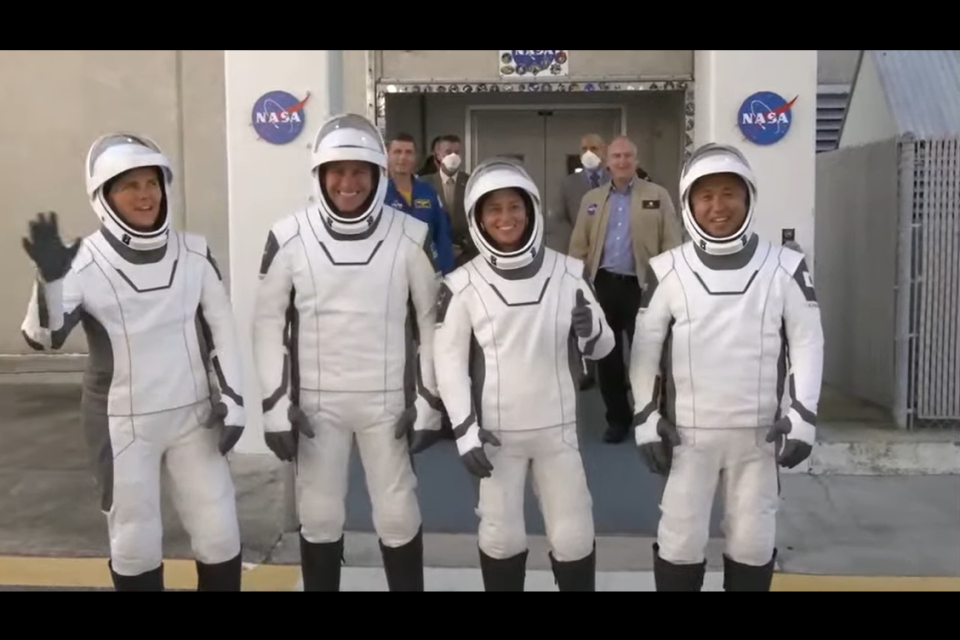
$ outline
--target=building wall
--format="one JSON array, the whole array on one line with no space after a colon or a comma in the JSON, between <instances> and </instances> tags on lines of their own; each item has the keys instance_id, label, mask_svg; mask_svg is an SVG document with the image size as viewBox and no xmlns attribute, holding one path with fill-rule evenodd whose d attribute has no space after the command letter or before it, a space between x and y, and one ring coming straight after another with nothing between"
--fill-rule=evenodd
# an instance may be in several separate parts
<instances>
[{"instance_id":1,"label":"building wall","mask_svg":"<svg viewBox=\"0 0 960 640\"><path fill-rule=\"evenodd\" d=\"M849 84L853 82L860 50L818 50L818 84Z\"/></svg>"},{"instance_id":2,"label":"building wall","mask_svg":"<svg viewBox=\"0 0 960 640\"><path fill-rule=\"evenodd\" d=\"M385 81L395 80L409 82L469 81L476 82L499 80L499 50L382 50L378 61L381 78ZM690 50L569 50L569 74L571 78L594 79L602 77L607 79L622 78L688 78L692 76L694 52Z\"/></svg>"},{"instance_id":3,"label":"building wall","mask_svg":"<svg viewBox=\"0 0 960 640\"><path fill-rule=\"evenodd\" d=\"M173 162L176 172L172 198L175 226L208 234L212 248L227 272L228 260L223 65L223 51L92 51L0 50L0 95L16 97L30 117L11 117L0 120L0 203L2 236L8 239L7 250L0 253L0 267L5 275L0 290L5 303L0 311L0 354L33 354L19 332L29 298L34 266L20 246L20 237L26 236L28 221L39 211L57 211L63 237L69 239L95 232L99 224L85 196L83 163L91 143L102 134L125 129L155 138ZM75 331L62 350L68 354L87 351L82 331ZM15 101L8 108L18 109Z\"/></svg>"},{"instance_id":4,"label":"building wall","mask_svg":"<svg viewBox=\"0 0 960 640\"><path fill-rule=\"evenodd\" d=\"M864 145L894 138L897 133L897 126L887 101L878 70L872 55L864 55L861 65L859 75L852 90L850 101L839 140L839 148Z\"/></svg>"}]
</instances>

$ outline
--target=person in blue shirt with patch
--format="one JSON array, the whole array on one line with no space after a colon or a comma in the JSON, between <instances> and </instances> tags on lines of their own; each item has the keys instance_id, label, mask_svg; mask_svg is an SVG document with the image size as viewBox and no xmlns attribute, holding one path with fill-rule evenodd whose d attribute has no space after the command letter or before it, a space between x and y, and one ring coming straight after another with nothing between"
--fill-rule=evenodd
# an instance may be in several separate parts
<instances>
[{"instance_id":1,"label":"person in blue shirt with patch","mask_svg":"<svg viewBox=\"0 0 960 640\"><path fill-rule=\"evenodd\" d=\"M414 176L416 153L415 141L410 134L400 133L390 141L388 148L389 178L385 204L407 213L428 224L433 238L435 265L444 276L454 269L454 258L451 226L447 213L443 208L438 195L432 187Z\"/></svg>"}]
</instances>

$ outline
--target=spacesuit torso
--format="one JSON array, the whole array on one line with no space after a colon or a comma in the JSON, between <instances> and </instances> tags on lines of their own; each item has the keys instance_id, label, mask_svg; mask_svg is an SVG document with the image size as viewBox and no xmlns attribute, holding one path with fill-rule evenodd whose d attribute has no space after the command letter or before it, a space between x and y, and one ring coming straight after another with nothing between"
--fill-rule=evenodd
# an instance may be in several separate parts
<instances>
[{"instance_id":1,"label":"spacesuit torso","mask_svg":"<svg viewBox=\"0 0 960 640\"><path fill-rule=\"evenodd\" d=\"M726 428L771 426L778 418L786 385L787 359L784 320L787 289L798 285L794 282L803 255L785 247L778 247L754 235L749 245L738 255L718 257L698 252L692 241L652 259L650 266L658 279L657 295L664 297L673 318L670 365L676 401L668 404L666 419L679 427ZM804 390L808 385L798 384Z\"/></svg>"},{"instance_id":2,"label":"spacesuit torso","mask_svg":"<svg viewBox=\"0 0 960 640\"><path fill-rule=\"evenodd\" d=\"M379 220L367 236L338 240L323 223L316 208L303 210L278 222L272 229L279 246L278 259L282 259L293 281L295 319L292 333L297 345L296 353L299 388L310 391L357 392L402 391L406 352L405 325L407 318L410 286L407 265L411 252L423 252L430 242L427 224L385 205Z\"/></svg>"},{"instance_id":3,"label":"spacesuit torso","mask_svg":"<svg viewBox=\"0 0 960 640\"><path fill-rule=\"evenodd\" d=\"M131 416L149 414L192 405L210 397L211 389L208 373L210 331L200 307L206 270L215 267L202 236L171 231L166 248L149 252L136 252L98 232L86 237L56 296L44 294L44 287L35 285L33 299L23 331L35 348L58 347L76 324L81 323L87 336L89 352L85 384L88 405L105 401L107 416ZM63 325L53 331L46 327L52 314L62 313ZM240 388L240 380L232 379L224 383L226 393ZM215 373L223 380L224 372L218 367ZM152 254L154 262L145 261Z\"/></svg>"},{"instance_id":4,"label":"spacesuit torso","mask_svg":"<svg viewBox=\"0 0 960 640\"><path fill-rule=\"evenodd\" d=\"M481 427L488 431L525 431L576 423L576 391L568 357L569 350L578 348L571 329L571 315L583 271L583 262L544 248L541 263L534 274L514 279L497 273L480 255L447 276L445 282L467 313L445 316L445 323L469 323L472 334L469 361L455 365L464 370L469 366L473 390L473 398L443 398L453 425L465 423L473 410ZM461 327L451 326L451 330L459 331Z\"/></svg>"}]
</instances>

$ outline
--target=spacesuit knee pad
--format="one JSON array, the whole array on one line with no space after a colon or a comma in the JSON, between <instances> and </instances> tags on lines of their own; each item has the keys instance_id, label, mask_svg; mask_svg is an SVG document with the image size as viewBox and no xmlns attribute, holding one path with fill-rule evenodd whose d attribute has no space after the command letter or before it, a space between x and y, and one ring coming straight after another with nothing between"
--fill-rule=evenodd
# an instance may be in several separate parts
<instances>
[{"instance_id":1,"label":"spacesuit knee pad","mask_svg":"<svg viewBox=\"0 0 960 640\"><path fill-rule=\"evenodd\" d=\"M342 537L346 514L344 505L335 500L321 500L309 505L301 501L298 510L302 537L310 543L323 543L334 542Z\"/></svg>"},{"instance_id":2,"label":"spacesuit knee pad","mask_svg":"<svg viewBox=\"0 0 960 640\"><path fill-rule=\"evenodd\" d=\"M595 550L595 537L592 521L585 521L571 518L566 521L556 523L552 523L549 540L553 555L561 562L570 562L586 558Z\"/></svg>"},{"instance_id":3,"label":"spacesuit knee pad","mask_svg":"<svg viewBox=\"0 0 960 640\"><path fill-rule=\"evenodd\" d=\"M232 560L240 554L241 548L239 526L234 514L233 519L212 517L204 521L202 530L192 537L191 543L196 560L207 565L218 565Z\"/></svg>"},{"instance_id":4,"label":"spacesuit knee pad","mask_svg":"<svg viewBox=\"0 0 960 640\"><path fill-rule=\"evenodd\" d=\"M478 545L482 553L490 558L500 560L511 558L527 551L527 539L525 531L521 530L514 526L504 523L494 528L481 522L478 538Z\"/></svg>"}]
</instances>

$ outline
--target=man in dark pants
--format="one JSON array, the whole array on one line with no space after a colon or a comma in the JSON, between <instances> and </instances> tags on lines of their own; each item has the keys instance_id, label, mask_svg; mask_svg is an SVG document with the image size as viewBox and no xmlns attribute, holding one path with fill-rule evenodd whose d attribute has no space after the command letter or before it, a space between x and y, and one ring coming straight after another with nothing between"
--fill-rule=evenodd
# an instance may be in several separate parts
<instances>
[{"instance_id":1,"label":"man in dark pants","mask_svg":"<svg viewBox=\"0 0 960 640\"><path fill-rule=\"evenodd\" d=\"M616 348L598 364L598 381L606 409L607 429L604 440L613 443L622 442L629 433L633 413L628 396L628 382L626 360L632 340L641 297L641 282L651 258L681 244L682 232L672 199L663 187L637 177L637 148L628 138L621 136L611 142L607 151L607 166L612 179L610 183L588 191L583 198L571 237L569 255L584 261L593 281L598 301L615 336Z\"/></svg>"}]
</instances>

